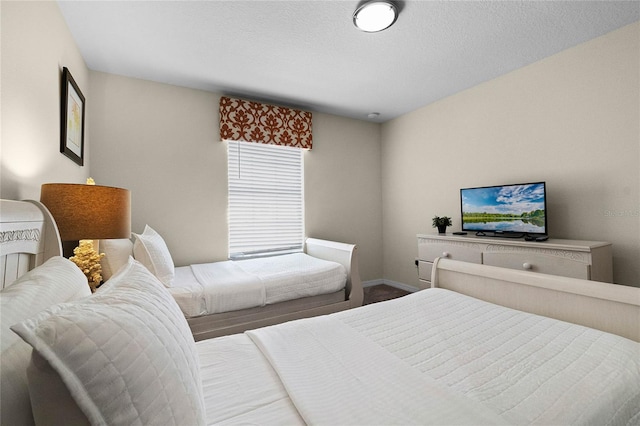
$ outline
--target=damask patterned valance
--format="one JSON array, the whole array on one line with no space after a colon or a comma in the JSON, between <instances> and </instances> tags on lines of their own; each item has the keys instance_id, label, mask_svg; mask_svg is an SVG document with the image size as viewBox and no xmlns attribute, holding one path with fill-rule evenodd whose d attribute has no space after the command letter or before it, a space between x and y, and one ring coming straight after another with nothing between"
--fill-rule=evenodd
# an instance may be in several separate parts
<instances>
[{"instance_id":1,"label":"damask patterned valance","mask_svg":"<svg viewBox=\"0 0 640 426\"><path fill-rule=\"evenodd\" d=\"M311 112L304 111L227 97L220 97L220 140L231 140L288 146L308 149L312 149L312 116Z\"/></svg>"}]
</instances>

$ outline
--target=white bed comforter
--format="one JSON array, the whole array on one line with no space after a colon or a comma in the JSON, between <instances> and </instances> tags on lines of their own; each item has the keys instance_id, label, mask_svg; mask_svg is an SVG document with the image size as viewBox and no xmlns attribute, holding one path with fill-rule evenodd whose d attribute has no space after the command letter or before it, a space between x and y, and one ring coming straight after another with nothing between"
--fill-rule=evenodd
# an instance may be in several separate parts
<instances>
[{"instance_id":1,"label":"white bed comforter","mask_svg":"<svg viewBox=\"0 0 640 426\"><path fill-rule=\"evenodd\" d=\"M169 290L187 317L193 317L256 307L299 298L331 293L345 288L347 276L344 266L338 263L316 258L302 253L238 261L224 261L177 268L173 286Z\"/></svg>"},{"instance_id":2,"label":"white bed comforter","mask_svg":"<svg viewBox=\"0 0 640 426\"><path fill-rule=\"evenodd\" d=\"M288 323L222 339L197 342L199 350L208 354L201 357L208 421L214 423L294 424L304 421L315 424L422 424L435 423L500 424L638 424L640 420L640 344L620 337L579 326L500 307L442 289L428 289L403 298L321 317ZM216 368L215 359L226 344L233 348L235 361ZM239 385L238 375L262 378L241 392L233 392ZM239 360L260 360L246 363L237 373L226 369L231 365L243 363ZM256 396L262 393L265 399L256 406ZM215 376L215 387L209 383Z\"/></svg>"},{"instance_id":3,"label":"white bed comforter","mask_svg":"<svg viewBox=\"0 0 640 426\"><path fill-rule=\"evenodd\" d=\"M488 408L424 374L419 374L411 366L338 319L328 316L246 332L275 369L296 408L306 423L315 425L430 424L462 425L479 424L504 424L503 420ZM293 341L295 345L287 344Z\"/></svg>"}]
</instances>

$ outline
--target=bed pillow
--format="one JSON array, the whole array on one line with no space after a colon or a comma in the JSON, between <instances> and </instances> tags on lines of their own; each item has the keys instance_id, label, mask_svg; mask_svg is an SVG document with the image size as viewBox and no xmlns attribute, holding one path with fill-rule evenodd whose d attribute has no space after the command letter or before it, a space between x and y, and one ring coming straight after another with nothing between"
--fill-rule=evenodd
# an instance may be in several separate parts
<instances>
[{"instance_id":1,"label":"bed pillow","mask_svg":"<svg viewBox=\"0 0 640 426\"><path fill-rule=\"evenodd\" d=\"M74 400L92 424L204 424L205 413L198 360L194 340L185 318L168 290L140 263L131 258L127 264L92 296L79 301L58 305L12 327L60 377ZM50 397L55 388L42 390L43 380L37 380L40 385L38 395L32 395L33 399ZM35 374L48 367L36 357L34 362L42 364L32 369Z\"/></svg>"},{"instance_id":2,"label":"bed pillow","mask_svg":"<svg viewBox=\"0 0 640 426\"><path fill-rule=\"evenodd\" d=\"M56 256L18 278L14 283L0 292L0 328L1 348L0 387L2 394L0 401L0 424L34 424L26 371L32 351L31 347L10 330L10 326L29 318L57 303L67 302L92 295L86 277L74 263L60 256Z\"/></svg>"},{"instance_id":3,"label":"bed pillow","mask_svg":"<svg viewBox=\"0 0 640 426\"><path fill-rule=\"evenodd\" d=\"M99 241L99 251L106 255L101 259L102 277L105 282L118 272L120 268L127 264L129 257L133 255L133 242L129 239L108 239Z\"/></svg>"},{"instance_id":4,"label":"bed pillow","mask_svg":"<svg viewBox=\"0 0 640 426\"><path fill-rule=\"evenodd\" d=\"M170 287L173 281L175 274L175 267L170 253L163 238L153 229L147 224L142 234L133 234L135 238L133 249L135 259L148 268L166 287Z\"/></svg>"}]
</instances>

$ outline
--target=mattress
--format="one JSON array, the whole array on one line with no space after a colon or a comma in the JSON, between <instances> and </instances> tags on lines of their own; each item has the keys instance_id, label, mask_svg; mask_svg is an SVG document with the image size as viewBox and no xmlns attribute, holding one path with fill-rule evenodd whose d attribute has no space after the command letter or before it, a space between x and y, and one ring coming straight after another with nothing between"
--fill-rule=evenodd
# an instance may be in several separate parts
<instances>
[{"instance_id":1,"label":"mattress","mask_svg":"<svg viewBox=\"0 0 640 426\"><path fill-rule=\"evenodd\" d=\"M196 342L200 354L208 422L215 423L300 424L321 422L353 423L356 415L369 415L361 407L369 407L372 416L367 423L385 423L385 412L375 412L392 397L386 389L406 383L409 389L418 389L419 401L444 400L438 406L446 420L452 415L446 405L447 398L464 405L472 417L476 412L490 424L637 424L640 420L640 344L615 335L498 306L442 289L427 289L399 299L321 317L296 321L228 337ZM415 417L407 423L437 423L410 401L401 401ZM302 338L323 349L312 357L300 344ZM349 397L334 398L347 392ZM314 401L322 401L319 410Z\"/></svg>"},{"instance_id":2,"label":"mattress","mask_svg":"<svg viewBox=\"0 0 640 426\"><path fill-rule=\"evenodd\" d=\"M199 264L176 268L174 283L169 289L186 316L192 317L251 308L301 298L333 293L345 288L347 276L345 267L338 263L317 258L301 253L237 261L226 261L203 264Z\"/></svg>"}]
</instances>

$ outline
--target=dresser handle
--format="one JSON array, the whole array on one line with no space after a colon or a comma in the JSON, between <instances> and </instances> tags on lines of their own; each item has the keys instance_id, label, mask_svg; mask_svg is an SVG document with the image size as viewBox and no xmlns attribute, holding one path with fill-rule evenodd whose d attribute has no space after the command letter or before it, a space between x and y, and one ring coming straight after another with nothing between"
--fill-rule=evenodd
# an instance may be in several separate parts
<instances>
[{"instance_id":1,"label":"dresser handle","mask_svg":"<svg viewBox=\"0 0 640 426\"><path fill-rule=\"evenodd\" d=\"M449 253L447 252L443 252L442 255L442 257L447 258L449 257Z\"/></svg>"},{"instance_id":2,"label":"dresser handle","mask_svg":"<svg viewBox=\"0 0 640 426\"><path fill-rule=\"evenodd\" d=\"M532 265L529 263L523 263L522 267L524 267L522 268L526 270L530 270L532 269Z\"/></svg>"}]
</instances>

